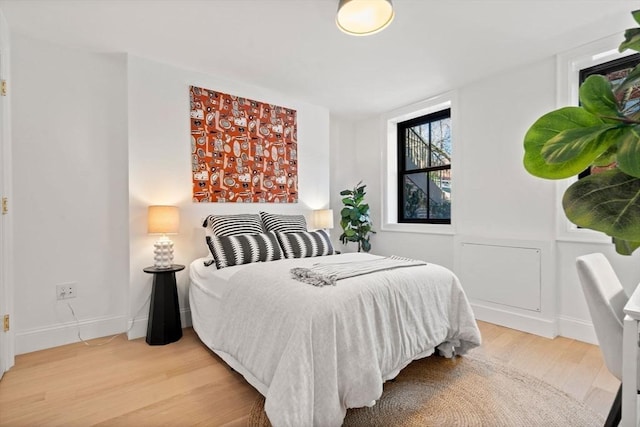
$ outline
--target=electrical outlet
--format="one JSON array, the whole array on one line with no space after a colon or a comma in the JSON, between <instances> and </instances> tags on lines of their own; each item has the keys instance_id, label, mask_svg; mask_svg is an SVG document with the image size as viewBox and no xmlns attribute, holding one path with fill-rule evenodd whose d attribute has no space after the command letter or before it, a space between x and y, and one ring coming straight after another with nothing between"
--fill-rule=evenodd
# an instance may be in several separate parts
<instances>
[{"instance_id":1,"label":"electrical outlet","mask_svg":"<svg viewBox=\"0 0 640 427\"><path fill-rule=\"evenodd\" d=\"M62 300L66 299L75 298L77 295L76 291L76 287L77 283L74 282L70 283L61 284L56 286L56 290L57 300Z\"/></svg>"}]
</instances>

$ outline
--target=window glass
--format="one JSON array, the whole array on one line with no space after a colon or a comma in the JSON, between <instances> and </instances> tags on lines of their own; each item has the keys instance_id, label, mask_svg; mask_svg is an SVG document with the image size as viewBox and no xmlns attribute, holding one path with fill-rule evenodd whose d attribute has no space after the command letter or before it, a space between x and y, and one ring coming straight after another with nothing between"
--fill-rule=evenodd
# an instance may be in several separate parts
<instances>
[{"instance_id":1,"label":"window glass","mask_svg":"<svg viewBox=\"0 0 640 427\"><path fill-rule=\"evenodd\" d=\"M398 222L451 223L451 158L452 152L451 129L451 119L450 108L437 112L398 123L398 157L399 161L398 174Z\"/></svg>"}]
</instances>

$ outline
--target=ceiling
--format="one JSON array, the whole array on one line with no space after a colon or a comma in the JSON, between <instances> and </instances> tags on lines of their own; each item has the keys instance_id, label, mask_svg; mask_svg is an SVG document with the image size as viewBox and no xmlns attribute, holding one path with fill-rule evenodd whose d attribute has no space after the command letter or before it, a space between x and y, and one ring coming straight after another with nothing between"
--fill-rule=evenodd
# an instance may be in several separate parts
<instances>
[{"instance_id":1,"label":"ceiling","mask_svg":"<svg viewBox=\"0 0 640 427\"><path fill-rule=\"evenodd\" d=\"M636 26L629 12L640 7L639 1L602 0L393 0L396 18L386 30L368 37L353 37L338 31L334 21L338 0L0 0L0 6L13 32L63 45L103 52L123 52L198 71L279 91L306 102L328 107L333 114L356 118L391 110L467 84L500 71L526 64L613 34L623 35L624 29Z\"/></svg>"}]
</instances>

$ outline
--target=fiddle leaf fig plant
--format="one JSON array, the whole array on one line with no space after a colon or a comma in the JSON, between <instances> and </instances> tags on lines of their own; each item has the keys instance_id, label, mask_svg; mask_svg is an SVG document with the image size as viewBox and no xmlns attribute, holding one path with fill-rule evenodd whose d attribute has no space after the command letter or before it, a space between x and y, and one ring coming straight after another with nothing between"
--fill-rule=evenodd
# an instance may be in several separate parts
<instances>
[{"instance_id":1,"label":"fiddle leaf fig plant","mask_svg":"<svg viewBox=\"0 0 640 427\"><path fill-rule=\"evenodd\" d=\"M358 246L358 251L370 252L371 246L369 233L376 234L372 229L372 224L369 213L369 205L364 202L365 190L366 186L360 182L352 189L347 189L340 192L340 196L346 196L342 198L344 206L341 212L341 219L340 224L343 230L339 238L344 245L350 242L357 242Z\"/></svg>"},{"instance_id":2,"label":"fiddle leaf fig plant","mask_svg":"<svg viewBox=\"0 0 640 427\"><path fill-rule=\"evenodd\" d=\"M530 128L524 138L524 165L527 171L537 177L549 179L562 179L574 176L591 167L591 174L573 183L565 192L562 200L563 208L568 219L578 226L599 231L611 236L618 254L629 255L640 247L640 103L628 102L632 95L636 98L640 85L640 65L637 65L618 85L612 85L603 75L590 75L579 88L579 95L581 106L561 108L543 115ZM640 51L640 27L625 31L625 39L619 47L620 52L629 49ZM640 10L632 12L634 20L640 24Z\"/></svg>"}]
</instances>

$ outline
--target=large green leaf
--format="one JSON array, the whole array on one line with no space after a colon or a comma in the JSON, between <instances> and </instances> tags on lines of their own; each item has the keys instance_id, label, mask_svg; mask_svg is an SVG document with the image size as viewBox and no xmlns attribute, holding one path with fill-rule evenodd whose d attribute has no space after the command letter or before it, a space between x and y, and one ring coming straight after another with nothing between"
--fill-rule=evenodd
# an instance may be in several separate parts
<instances>
[{"instance_id":1,"label":"large green leaf","mask_svg":"<svg viewBox=\"0 0 640 427\"><path fill-rule=\"evenodd\" d=\"M618 169L614 169L582 178L570 186L566 191L563 197L563 206L568 219L578 226L603 232L613 237L633 242L640 241L640 179L628 175Z\"/></svg>"},{"instance_id":2,"label":"large green leaf","mask_svg":"<svg viewBox=\"0 0 640 427\"><path fill-rule=\"evenodd\" d=\"M370 208L368 204L362 204L364 205L360 205L358 209L361 214L363 215L367 215L369 211Z\"/></svg>"},{"instance_id":3,"label":"large green leaf","mask_svg":"<svg viewBox=\"0 0 640 427\"><path fill-rule=\"evenodd\" d=\"M598 166L602 167L607 166L611 164L616 161L617 151L617 144L611 146L601 155L593 161L592 166Z\"/></svg>"},{"instance_id":4,"label":"large green leaf","mask_svg":"<svg viewBox=\"0 0 640 427\"><path fill-rule=\"evenodd\" d=\"M546 114L539 118L530 128L524 138L525 153L523 162L527 171L535 176L550 179L560 179L570 177L579 173L584 169L583 162L578 162L574 159L564 162L550 164L542 157L542 149L545 144L562 132L572 129L593 127L603 125L603 121L599 118L580 107L565 107Z\"/></svg>"},{"instance_id":5,"label":"large green leaf","mask_svg":"<svg viewBox=\"0 0 640 427\"><path fill-rule=\"evenodd\" d=\"M613 136L609 136L609 131L617 129L614 125L600 126L570 129L560 133L546 143L542 148L542 156L548 164L566 164L570 161L579 172L580 172L592 164L595 159L596 159L617 143L617 139Z\"/></svg>"},{"instance_id":6,"label":"large green leaf","mask_svg":"<svg viewBox=\"0 0 640 427\"><path fill-rule=\"evenodd\" d=\"M342 203L345 205L350 206L355 206L355 204L352 198L348 197L346 197L342 199Z\"/></svg>"},{"instance_id":7,"label":"large green leaf","mask_svg":"<svg viewBox=\"0 0 640 427\"><path fill-rule=\"evenodd\" d=\"M352 210L354 208L348 207L343 207L341 210L341 218L349 218Z\"/></svg>"},{"instance_id":8,"label":"large green leaf","mask_svg":"<svg viewBox=\"0 0 640 427\"><path fill-rule=\"evenodd\" d=\"M627 126L619 130L619 134L617 146L617 162L620 170L629 175L636 177L640 177L640 125L634 126Z\"/></svg>"},{"instance_id":9,"label":"large green leaf","mask_svg":"<svg viewBox=\"0 0 640 427\"><path fill-rule=\"evenodd\" d=\"M618 48L619 52L623 52L624 50L629 49L640 51L640 28L635 28L626 30L624 35L625 39ZM635 11L634 14L634 19L636 16Z\"/></svg>"},{"instance_id":10,"label":"large green leaf","mask_svg":"<svg viewBox=\"0 0 640 427\"><path fill-rule=\"evenodd\" d=\"M351 237L355 235L357 233L352 229L346 229L345 231L344 229L344 233L347 237Z\"/></svg>"},{"instance_id":11,"label":"large green leaf","mask_svg":"<svg viewBox=\"0 0 640 427\"><path fill-rule=\"evenodd\" d=\"M625 240L617 238L612 238L613 242L615 246L616 252L622 255L631 255L634 251L640 247L640 242L632 241Z\"/></svg>"},{"instance_id":12,"label":"large green leaf","mask_svg":"<svg viewBox=\"0 0 640 427\"><path fill-rule=\"evenodd\" d=\"M608 117L620 117L621 113L619 112L616 98L612 90L611 84L607 78L601 75L590 75L583 83L580 87L579 93L581 104L588 112L601 116Z\"/></svg>"}]
</instances>

